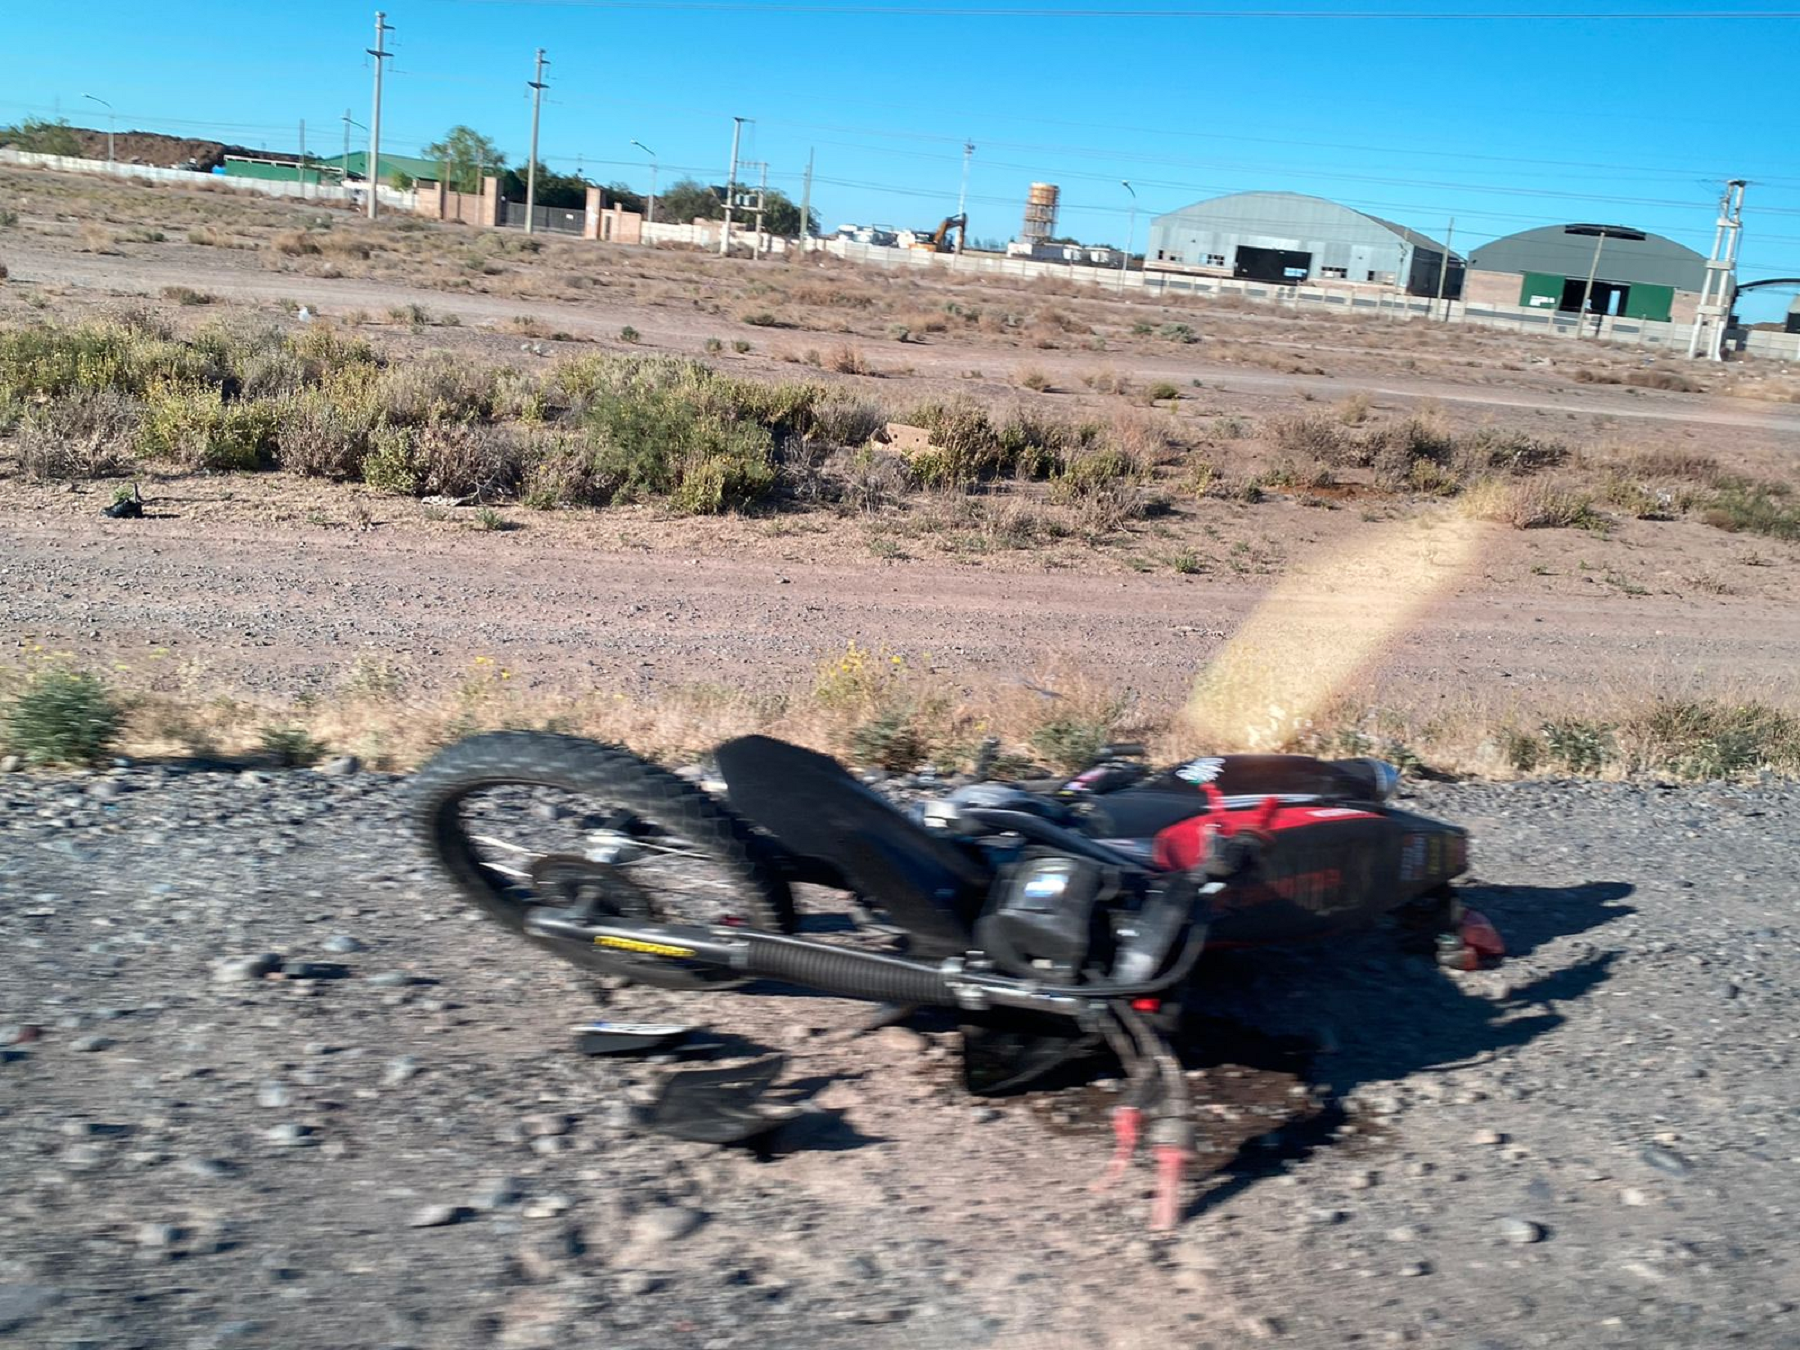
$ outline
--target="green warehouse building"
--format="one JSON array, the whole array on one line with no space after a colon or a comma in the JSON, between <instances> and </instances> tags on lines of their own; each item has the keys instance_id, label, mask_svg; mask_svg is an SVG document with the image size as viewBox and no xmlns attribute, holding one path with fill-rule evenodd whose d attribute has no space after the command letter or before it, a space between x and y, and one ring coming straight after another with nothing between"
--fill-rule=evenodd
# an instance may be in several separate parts
<instances>
[{"instance_id":1,"label":"green warehouse building","mask_svg":"<svg viewBox=\"0 0 1800 1350\"><path fill-rule=\"evenodd\" d=\"M1472 250L1465 279L1464 299L1475 305L1513 306L1569 314L1587 313L1642 320L1688 323L1694 319L1706 271L1706 257L1668 238L1622 225L1572 224L1533 229L1502 238Z\"/></svg>"}]
</instances>

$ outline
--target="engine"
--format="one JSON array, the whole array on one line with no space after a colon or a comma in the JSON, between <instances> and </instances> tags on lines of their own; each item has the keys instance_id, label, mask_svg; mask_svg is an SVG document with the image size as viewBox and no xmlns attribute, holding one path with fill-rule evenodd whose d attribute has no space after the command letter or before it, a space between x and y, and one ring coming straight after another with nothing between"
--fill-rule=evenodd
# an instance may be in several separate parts
<instances>
[{"instance_id":1,"label":"engine","mask_svg":"<svg viewBox=\"0 0 1800 1350\"><path fill-rule=\"evenodd\" d=\"M1129 877L1096 861L1048 850L1028 849L1004 872L974 930L980 947L1007 972L1059 984L1098 979L1127 985L1151 981L1160 974L1191 925L1206 922L1196 905L1196 879L1184 874L1166 874L1153 878Z\"/></svg>"},{"instance_id":2,"label":"engine","mask_svg":"<svg viewBox=\"0 0 1800 1350\"><path fill-rule=\"evenodd\" d=\"M1057 983L1073 983L1089 965L1091 954L1108 963L1105 905L1120 893L1119 874L1091 860L1043 850L1027 849L1003 875L974 930L978 943L1005 969L1016 974L1036 976Z\"/></svg>"}]
</instances>

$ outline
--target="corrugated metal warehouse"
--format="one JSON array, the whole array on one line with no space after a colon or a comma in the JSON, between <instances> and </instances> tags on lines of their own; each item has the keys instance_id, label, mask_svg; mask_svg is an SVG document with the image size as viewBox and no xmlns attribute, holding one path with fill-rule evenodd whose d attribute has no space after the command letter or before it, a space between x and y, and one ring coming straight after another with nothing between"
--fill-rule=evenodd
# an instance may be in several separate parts
<instances>
[{"instance_id":1,"label":"corrugated metal warehouse","mask_svg":"<svg viewBox=\"0 0 1800 1350\"><path fill-rule=\"evenodd\" d=\"M1528 230L1493 241L1474 250L1469 261L1465 298L1473 302L1580 313L1586 296L1588 313L1658 321L1693 322L1707 266L1704 255L1664 237L1621 225L1571 224Z\"/></svg>"},{"instance_id":2,"label":"corrugated metal warehouse","mask_svg":"<svg viewBox=\"0 0 1800 1350\"><path fill-rule=\"evenodd\" d=\"M1304 282L1397 285L1414 295L1437 295L1441 273L1447 298L1461 296L1463 260L1447 252L1445 245L1407 228L1319 197L1283 192L1243 192L1203 201L1153 219L1144 267L1150 270L1191 270L1292 285Z\"/></svg>"}]
</instances>

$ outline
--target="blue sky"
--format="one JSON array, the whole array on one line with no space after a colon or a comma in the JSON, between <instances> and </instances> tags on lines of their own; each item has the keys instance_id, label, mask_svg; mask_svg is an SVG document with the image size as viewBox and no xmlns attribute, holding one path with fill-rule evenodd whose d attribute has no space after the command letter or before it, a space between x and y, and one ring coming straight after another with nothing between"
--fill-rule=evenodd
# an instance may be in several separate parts
<instances>
[{"instance_id":1,"label":"blue sky","mask_svg":"<svg viewBox=\"0 0 1800 1350\"><path fill-rule=\"evenodd\" d=\"M1405 12L1539 11L1533 18L1327 17L1352 11L1398 16L1394 0L1290 0L1306 17L1202 17L1181 0L1127 0L1134 10L1083 0L888 3L884 0L729 0L720 6L592 0L390 0L395 56L386 85L383 147L410 152L460 121L486 131L518 162L529 145L531 56L542 45L550 61L540 156L555 167L648 187L648 164L633 138L657 150L664 185L682 174L723 180L733 115L748 118L743 155L770 163L770 181L797 196L809 149L817 155L814 201L825 223L933 224L956 207L965 137L975 143L968 193L972 235L1007 239L1017 230L1027 184L1037 179L1062 185L1064 231L1095 241L1123 241L1136 188L1135 243L1143 247L1148 215L1231 190L1280 189L1326 195L1441 238L1452 215L1458 251L1520 228L1578 220L1635 225L1708 251L1722 179L1749 178L1742 278L1800 274L1800 169L1791 81L1800 10L1779 18L1595 18L1594 13L1771 12L1780 0L1623 0L1623 4L1425 0ZM314 148L341 145L343 111L368 122L373 4L96 0L81 5L0 4L0 121L34 113L104 127L89 91L114 103L121 124L293 151L302 117ZM1787 308L1786 292L1745 310L1757 319Z\"/></svg>"}]
</instances>

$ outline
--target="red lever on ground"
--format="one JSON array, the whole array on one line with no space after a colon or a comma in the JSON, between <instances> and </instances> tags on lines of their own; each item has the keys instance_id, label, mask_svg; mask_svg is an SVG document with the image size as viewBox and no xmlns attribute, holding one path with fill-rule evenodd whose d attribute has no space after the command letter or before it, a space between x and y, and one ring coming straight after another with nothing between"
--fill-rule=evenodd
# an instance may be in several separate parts
<instances>
[{"instance_id":1,"label":"red lever on ground","mask_svg":"<svg viewBox=\"0 0 1800 1350\"><path fill-rule=\"evenodd\" d=\"M1466 969L1479 969L1484 960L1497 960L1505 956L1506 950L1504 942L1494 925L1481 912L1471 909L1464 909L1460 926L1460 936L1464 945Z\"/></svg>"},{"instance_id":2,"label":"red lever on ground","mask_svg":"<svg viewBox=\"0 0 1800 1350\"><path fill-rule=\"evenodd\" d=\"M1180 1213L1186 1167L1193 1156L1191 1151L1177 1145L1156 1145L1154 1149L1156 1173L1156 1185L1149 1228L1155 1231L1168 1231L1176 1226Z\"/></svg>"},{"instance_id":3,"label":"red lever on ground","mask_svg":"<svg viewBox=\"0 0 1800 1350\"><path fill-rule=\"evenodd\" d=\"M1109 1189L1121 1179L1135 1154L1141 1131L1142 1113L1139 1107L1123 1105L1113 1109L1111 1120L1115 1139L1115 1150L1104 1173L1092 1185L1092 1191L1099 1192Z\"/></svg>"}]
</instances>

